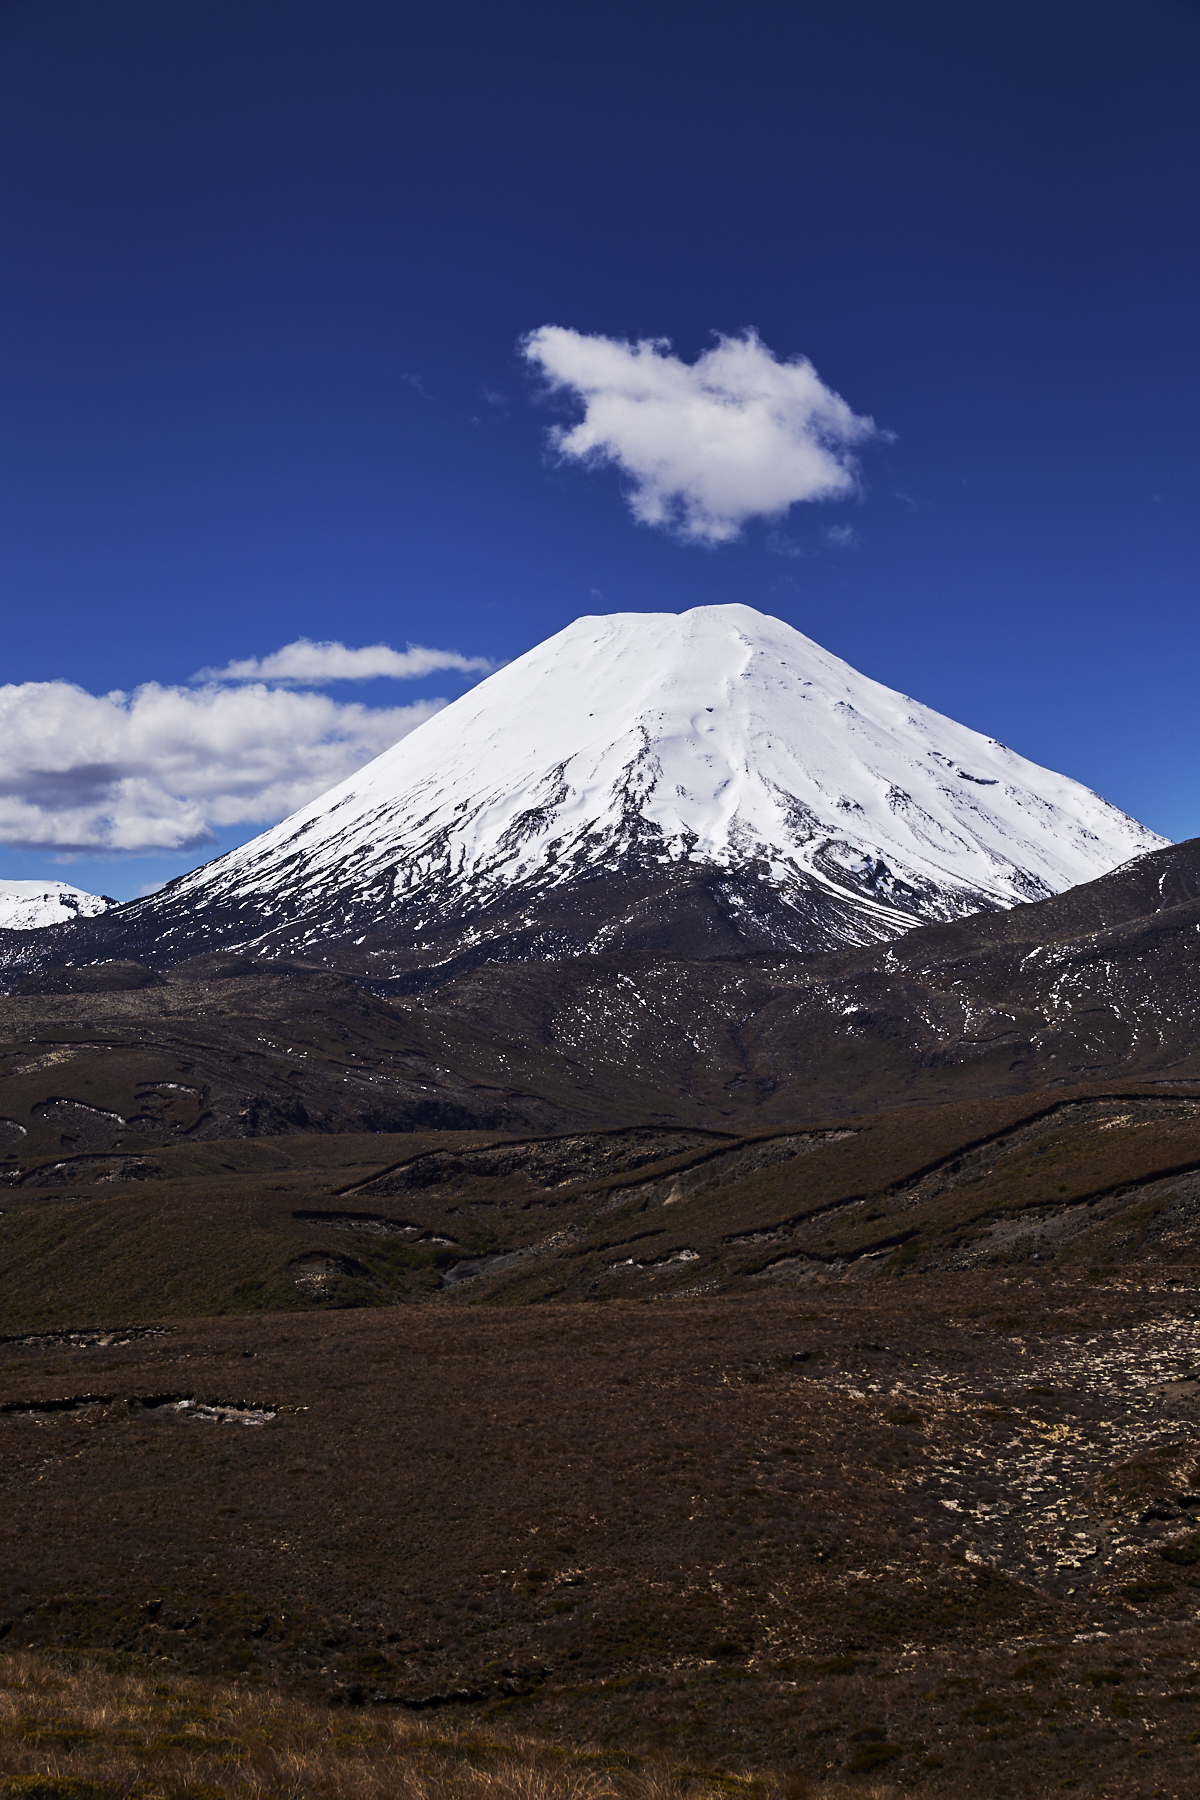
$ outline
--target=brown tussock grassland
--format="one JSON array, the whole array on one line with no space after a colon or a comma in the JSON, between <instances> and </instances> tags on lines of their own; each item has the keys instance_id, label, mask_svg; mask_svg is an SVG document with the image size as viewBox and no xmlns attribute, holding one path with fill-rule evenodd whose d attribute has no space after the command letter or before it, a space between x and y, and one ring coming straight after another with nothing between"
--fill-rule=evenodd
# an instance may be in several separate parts
<instances>
[{"instance_id":1,"label":"brown tussock grassland","mask_svg":"<svg viewBox=\"0 0 1200 1800\"><path fill-rule=\"evenodd\" d=\"M18 1653L0 1657L0 1795L5 1800L244 1800L533 1800L828 1800L887 1800L896 1790L861 1782L813 1785L790 1774L683 1769L628 1753L544 1743L530 1737L443 1728L398 1717L316 1708L275 1693L121 1670L104 1658Z\"/></svg>"}]
</instances>

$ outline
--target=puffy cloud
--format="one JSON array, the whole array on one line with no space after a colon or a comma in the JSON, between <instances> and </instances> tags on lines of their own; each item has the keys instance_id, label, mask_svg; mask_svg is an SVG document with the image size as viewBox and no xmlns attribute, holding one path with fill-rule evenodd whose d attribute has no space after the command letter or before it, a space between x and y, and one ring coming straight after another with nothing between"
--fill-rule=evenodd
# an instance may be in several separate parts
<instances>
[{"instance_id":1,"label":"puffy cloud","mask_svg":"<svg viewBox=\"0 0 1200 1800\"><path fill-rule=\"evenodd\" d=\"M583 405L584 417L572 427L555 429L552 440L562 455L591 465L616 464L630 480L629 504L638 521L669 528L688 540L711 545L736 538L745 522L755 516L779 517L794 503L847 497L857 486L853 447L878 433L872 419L857 416L819 377L807 358L779 362L752 330L739 338L723 337L690 366L671 354L667 340L621 341L546 325L523 339L523 355L540 371L553 391L569 394Z\"/></svg>"},{"instance_id":2,"label":"puffy cloud","mask_svg":"<svg viewBox=\"0 0 1200 1800\"><path fill-rule=\"evenodd\" d=\"M355 681L379 678L412 679L443 671L489 673L495 666L490 660L411 644L402 652L382 643L360 648L350 648L337 641L314 641L303 637L261 659L250 658L232 662L220 669L202 669L195 679L227 683L263 681L311 687L346 680Z\"/></svg>"},{"instance_id":3,"label":"puffy cloud","mask_svg":"<svg viewBox=\"0 0 1200 1800\"><path fill-rule=\"evenodd\" d=\"M283 817L390 746L447 704L435 699L390 709L337 703L326 696L255 685L190 689L149 683L131 692L95 696L63 680L0 686L0 841L15 845L135 852L184 849L211 841L214 827L267 824Z\"/></svg>"}]
</instances>

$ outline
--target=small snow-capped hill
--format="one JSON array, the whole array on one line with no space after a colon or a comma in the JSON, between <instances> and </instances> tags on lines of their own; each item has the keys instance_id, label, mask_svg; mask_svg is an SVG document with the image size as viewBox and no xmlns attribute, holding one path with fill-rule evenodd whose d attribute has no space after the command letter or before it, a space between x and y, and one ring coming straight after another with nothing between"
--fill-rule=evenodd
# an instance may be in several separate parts
<instances>
[{"instance_id":1,"label":"small snow-capped hill","mask_svg":"<svg viewBox=\"0 0 1200 1800\"><path fill-rule=\"evenodd\" d=\"M97 896L66 884L50 881L0 881L0 929L9 930L39 929L101 914L116 903L106 896Z\"/></svg>"},{"instance_id":2,"label":"small snow-capped hill","mask_svg":"<svg viewBox=\"0 0 1200 1800\"><path fill-rule=\"evenodd\" d=\"M791 627L739 604L676 613L584 617L501 670L351 777L261 836L121 913L121 940L129 954L180 957L206 947L314 957L337 945L339 962L386 976L422 961L445 964L468 953L530 958L646 947L671 955L713 955L748 949L816 950L888 939L916 925L1043 898L1095 877L1166 842L1083 787L865 677Z\"/></svg>"}]
</instances>

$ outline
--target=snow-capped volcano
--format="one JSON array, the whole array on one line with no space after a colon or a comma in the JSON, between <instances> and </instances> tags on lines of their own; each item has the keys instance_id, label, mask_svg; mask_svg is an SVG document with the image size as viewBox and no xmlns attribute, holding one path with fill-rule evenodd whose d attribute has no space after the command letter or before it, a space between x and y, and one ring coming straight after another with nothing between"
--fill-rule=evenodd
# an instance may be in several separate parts
<instances>
[{"instance_id":1,"label":"snow-capped volcano","mask_svg":"<svg viewBox=\"0 0 1200 1800\"><path fill-rule=\"evenodd\" d=\"M917 924L1038 899L1090 879L1166 842L1088 790L862 675L786 624L738 604L674 613L584 617L499 671L354 775L251 842L121 913L142 939L177 939L282 954L361 944L382 974L400 944L443 948L437 960L552 916L557 922L538 954L610 947L653 887L660 918L664 883L705 883L728 924L757 917L745 944L800 949L885 939Z\"/></svg>"},{"instance_id":2,"label":"snow-capped volcano","mask_svg":"<svg viewBox=\"0 0 1200 1800\"><path fill-rule=\"evenodd\" d=\"M104 913L114 902L107 897L94 895L67 884L50 881L0 881L0 929L19 930L38 929Z\"/></svg>"}]
</instances>

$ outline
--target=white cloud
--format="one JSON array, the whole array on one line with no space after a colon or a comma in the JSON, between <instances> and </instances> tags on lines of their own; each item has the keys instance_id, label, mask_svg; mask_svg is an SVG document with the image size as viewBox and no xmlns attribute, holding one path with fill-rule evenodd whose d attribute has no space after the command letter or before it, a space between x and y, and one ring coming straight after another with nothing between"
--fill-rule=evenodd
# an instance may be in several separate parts
<instances>
[{"instance_id":1,"label":"white cloud","mask_svg":"<svg viewBox=\"0 0 1200 1800\"><path fill-rule=\"evenodd\" d=\"M337 703L325 695L254 685L189 689L149 683L133 691L95 696L63 680L0 686L0 842L60 850L177 851L212 841L214 827L269 824L314 797L407 734L446 704L434 699L392 709Z\"/></svg>"},{"instance_id":2,"label":"white cloud","mask_svg":"<svg viewBox=\"0 0 1200 1800\"><path fill-rule=\"evenodd\" d=\"M221 669L202 669L194 679L226 683L265 682L312 687L339 681L358 681L378 678L413 679L437 672L489 673L496 665L484 657L465 657L454 651L438 650L411 644L402 652L382 643L355 649L336 641L315 641L303 637L261 659L249 658L231 662Z\"/></svg>"},{"instance_id":3,"label":"white cloud","mask_svg":"<svg viewBox=\"0 0 1200 1800\"><path fill-rule=\"evenodd\" d=\"M691 366L671 354L667 340L621 341L546 325L523 339L523 355L543 374L552 390L569 394L583 404L584 416L574 427L556 429L552 438L561 455L594 465L616 464L630 480L629 504L639 522L667 527L688 540L711 545L736 538L745 522L755 516L780 517L795 502L843 498L857 487L853 447L878 433L872 419L857 416L839 396L823 384L807 358L779 362L752 330L738 338L722 337Z\"/></svg>"}]
</instances>

